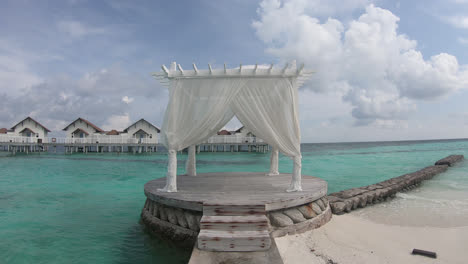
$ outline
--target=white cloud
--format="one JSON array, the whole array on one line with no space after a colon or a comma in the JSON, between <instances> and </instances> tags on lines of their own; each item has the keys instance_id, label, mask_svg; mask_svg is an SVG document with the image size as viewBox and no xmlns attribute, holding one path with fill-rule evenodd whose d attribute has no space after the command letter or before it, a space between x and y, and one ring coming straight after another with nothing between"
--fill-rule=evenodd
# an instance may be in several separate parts
<instances>
[{"instance_id":1,"label":"white cloud","mask_svg":"<svg viewBox=\"0 0 468 264\"><path fill-rule=\"evenodd\" d=\"M317 71L308 84L308 88L319 93L337 92L342 95L343 100L352 105L352 115L356 120L356 124L363 125L373 124L388 127L393 123L400 124L416 109L415 101L435 99L462 88L468 84L468 72L465 66L460 66L456 58L449 54L441 53L426 60L417 48L417 42L398 32L398 17L389 11L369 4L359 17L346 23L331 17L322 22L311 9L322 1L304 1L294 0L282 2L272 0L262 2L258 11L260 19L252 24L258 37L267 45L266 51L284 61L296 59L306 63L307 67ZM357 4L354 9L360 9Z\"/></svg>"},{"instance_id":2,"label":"white cloud","mask_svg":"<svg viewBox=\"0 0 468 264\"><path fill-rule=\"evenodd\" d=\"M459 43L463 44L468 45L468 38L460 37L459 36L458 41Z\"/></svg>"},{"instance_id":3,"label":"white cloud","mask_svg":"<svg viewBox=\"0 0 468 264\"><path fill-rule=\"evenodd\" d=\"M78 38L88 35L103 34L107 33L107 30L103 28L95 27L88 26L78 21L60 21L57 25L58 29L64 33L69 34L71 37Z\"/></svg>"},{"instance_id":4,"label":"white cloud","mask_svg":"<svg viewBox=\"0 0 468 264\"><path fill-rule=\"evenodd\" d=\"M455 16L450 16L445 18L445 22L446 21L453 26L457 28L466 29L468 29L468 16L465 16L457 15Z\"/></svg>"},{"instance_id":5,"label":"white cloud","mask_svg":"<svg viewBox=\"0 0 468 264\"><path fill-rule=\"evenodd\" d=\"M0 93L20 94L21 90L29 86L40 83L42 79L30 69L29 65L30 61L37 60L37 56L26 53L17 47L17 45L3 39L0 39Z\"/></svg>"},{"instance_id":6,"label":"white cloud","mask_svg":"<svg viewBox=\"0 0 468 264\"><path fill-rule=\"evenodd\" d=\"M116 65L109 68L85 74L80 78L76 79L66 75L57 76L28 87L17 94L0 92L4 102L0 106L0 127L6 127L26 116L30 115L37 118L40 122L54 130L61 130L63 125L72 121L78 117L86 118L99 126L103 124L112 129L118 129L127 124L130 115L136 118L160 115L163 110L159 109L162 100L167 99L162 89L157 89L157 82L149 76L146 80L142 75L127 72ZM128 104L121 99L126 96L130 102L135 97L140 98L137 104ZM140 103L148 103L153 103L153 108L140 107Z\"/></svg>"},{"instance_id":7,"label":"white cloud","mask_svg":"<svg viewBox=\"0 0 468 264\"><path fill-rule=\"evenodd\" d=\"M128 127L131 123L130 117L128 113L124 113L123 115L112 115L107 119L102 127L104 130L109 131L113 129L120 131Z\"/></svg>"},{"instance_id":8,"label":"white cloud","mask_svg":"<svg viewBox=\"0 0 468 264\"><path fill-rule=\"evenodd\" d=\"M129 104L133 102L134 100L135 99L127 96L124 96L124 98L123 96L121 100L123 100L121 101L127 104Z\"/></svg>"}]
</instances>

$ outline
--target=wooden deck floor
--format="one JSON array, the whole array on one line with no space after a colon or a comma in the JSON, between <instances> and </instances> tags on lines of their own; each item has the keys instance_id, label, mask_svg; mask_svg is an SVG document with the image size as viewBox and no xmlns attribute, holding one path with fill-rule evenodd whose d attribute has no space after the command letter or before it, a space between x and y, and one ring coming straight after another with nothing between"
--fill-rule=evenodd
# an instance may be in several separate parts
<instances>
[{"instance_id":1,"label":"wooden deck floor","mask_svg":"<svg viewBox=\"0 0 468 264\"><path fill-rule=\"evenodd\" d=\"M206 173L193 176L179 175L177 179L178 192L174 193L160 192L156 190L165 186L165 178L156 179L146 183L144 188L146 196L152 200L176 207L193 210L203 211L203 204L236 205L264 205L266 211L279 210L277 209L287 208L311 202L327 194L327 183L323 180L316 177L308 176L303 176L302 185L303 191L290 193L286 192L291 180L291 174L282 174L275 176L267 176L263 173L239 172L225 172L221 173Z\"/></svg>"}]
</instances>

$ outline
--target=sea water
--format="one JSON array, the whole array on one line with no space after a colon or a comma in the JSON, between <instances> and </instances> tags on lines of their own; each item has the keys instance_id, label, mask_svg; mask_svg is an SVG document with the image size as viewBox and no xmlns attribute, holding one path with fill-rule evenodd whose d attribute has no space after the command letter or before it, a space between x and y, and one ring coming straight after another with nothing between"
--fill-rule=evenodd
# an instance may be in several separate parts
<instances>
[{"instance_id":1,"label":"sea water","mask_svg":"<svg viewBox=\"0 0 468 264\"><path fill-rule=\"evenodd\" d=\"M0 155L0 263L186 263L190 256L190 249L183 249L148 235L139 220L144 201L143 186L148 180L165 176L167 161L166 153L140 154L121 154L111 153L63 155L42 153L16 156ZM390 178L421 169L450 154L462 154L468 157L468 140L444 140L438 141L308 144L302 144L302 171L304 175L311 175L326 179L330 192L371 184ZM465 161L426 182L414 191L400 194L391 202L378 205L370 214L366 208L356 213L375 220L391 222L400 219L398 224L448 226L466 225L468 217L468 162ZM269 169L269 154L255 153L245 153L218 152L197 154L198 173L209 172L238 171L263 172ZM291 172L293 163L288 157L280 156L280 172ZM184 173L185 154L179 154L178 173ZM401 221L402 217L392 219L389 215L408 215L408 221ZM415 217L410 212L418 209L423 217Z\"/></svg>"}]
</instances>

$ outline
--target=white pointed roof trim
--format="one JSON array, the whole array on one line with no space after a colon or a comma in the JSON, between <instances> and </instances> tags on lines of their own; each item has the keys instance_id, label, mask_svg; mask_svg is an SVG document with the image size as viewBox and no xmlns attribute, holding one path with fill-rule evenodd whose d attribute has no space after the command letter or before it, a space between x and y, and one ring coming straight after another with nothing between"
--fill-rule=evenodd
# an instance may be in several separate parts
<instances>
[{"instance_id":1,"label":"white pointed roof trim","mask_svg":"<svg viewBox=\"0 0 468 264\"><path fill-rule=\"evenodd\" d=\"M224 64L224 68L220 69L213 69L209 63L208 65L208 69L204 70L200 70L193 62L193 70L183 70L180 65L173 62L169 70L165 65L161 65L162 71L151 74L164 86L169 86L170 81L171 79L194 78L250 78L297 78L297 86L300 87L315 71L305 70L303 63L299 68L295 68L296 62L288 63L281 69L275 69L273 63L267 67L263 67L257 64L247 67L240 64L240 67L230 69L226 68L226 64Z\"/></svg>"}]
</instances>

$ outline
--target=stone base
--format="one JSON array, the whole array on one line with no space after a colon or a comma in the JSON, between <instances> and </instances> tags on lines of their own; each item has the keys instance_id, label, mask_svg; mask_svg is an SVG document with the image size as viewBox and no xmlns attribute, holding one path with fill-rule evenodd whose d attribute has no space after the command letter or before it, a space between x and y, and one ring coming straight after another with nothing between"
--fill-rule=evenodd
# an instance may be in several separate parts
<instances>
[{"instance_id":1,"label":"stone base","mask_svg":"<svg viewBox=\"0 0 468 264\"><path fill-rule=\"evenodd\" d=\"M252 256L266 256L273 246L273 237L302 232L319 227L329 221L331 217L330 207L325 197L327 188L326 182L315 177L303 176L303 191L290 193L285 191L289 185L292 175L284 174L276 176L267 176L261 173L222 173L220 174L202 174L193 177L185 176L178 177L179 191L175 193L159 192L159 188L163 187L165 180L161 179L151 181L145 185L145 193L147 199L141 215L142 221L153 234L175 241L194 244L196 240L199 249L227 253L214 256L237 256L235 252L252 252ZM242 258L248 255L240 254Z\"/></svg>"},{"instance_id":2,"label":"stone base","mask_svg":"<svg viewBox=\"0 0 468 264\"><path fill-rule=\"evenodd\" d=\"M199 232L200 226L201 212L188 210L167 206L148 199L147 200L141 214L141 219L152 235L173 241L184 246L193 246L195 243Z\"/></svg>"},{"instance_id":3,"label":"stone base","mask_svg":"<svg viewBox=\"0 0 468 264\"><path fill-rule=\"evenodd\" d=\"M291 235L305 232L311 230L316 229L322 226L331 220L332 216L332 212L330 207L327 203L326 209L320 214L315 217L302 222L287 226L283 227L271 227L272 231L270 232L271 237L281 237L287 235Z\"/></svg>"}]
</instances>

